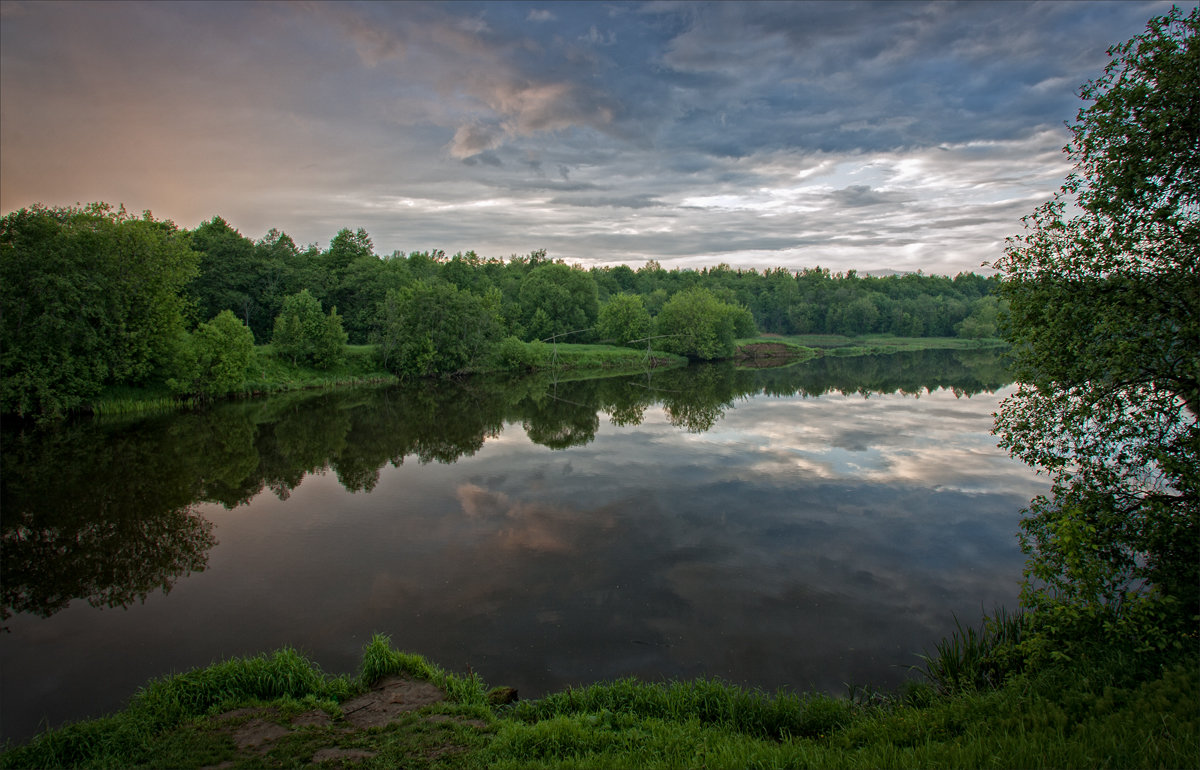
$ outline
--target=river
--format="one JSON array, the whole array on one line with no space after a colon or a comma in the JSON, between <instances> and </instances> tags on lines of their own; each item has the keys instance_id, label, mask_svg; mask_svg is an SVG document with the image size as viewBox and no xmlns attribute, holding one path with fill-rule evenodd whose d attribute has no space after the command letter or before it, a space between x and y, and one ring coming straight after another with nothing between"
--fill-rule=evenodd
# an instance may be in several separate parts
<instances>
[{"instance_id":1,"label":"river","mask_svg":"<svg viewBox=\"0 0 1200 770\"><path fill-rule=\"evenodd\" d=\"M726 363L581 382L545 374L512 383L488 380L291 394L142 419L80 420L51 429L5 423L2 439L0 540L3 600L0 641L0 729L5 738L24 740L43 727L113 711L150 678L290 645L332 673L353 673L364 643L376 632L452 672L476 671L490 684L513 686L527 699L571 685L630 675L654 681L705 676L754 687L846 693L849 685L891 687L914 674L907 668L960 620L972 622L996 605L1015 606L1023 561L1016 539L1021 509L1047 482L994 446L990 416L1014 387L992 352L931 351L872 357L818 359L780 369L739 369Z\"/></svg>"}]
</instances>

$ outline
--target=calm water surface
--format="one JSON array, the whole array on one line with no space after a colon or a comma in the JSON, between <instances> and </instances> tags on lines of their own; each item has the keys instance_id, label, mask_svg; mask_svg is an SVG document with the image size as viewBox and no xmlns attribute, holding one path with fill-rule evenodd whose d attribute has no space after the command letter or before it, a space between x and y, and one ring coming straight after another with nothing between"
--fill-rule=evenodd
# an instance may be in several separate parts
<instances>
[{"instance_id":1,"label":"calm water surface","mask_svg":"<svg viewBox=\"0 0 1200 770\"><path fill-rule=\"evenodd\" d=\"M847 684L893 685L912 674L905 668L953 626L953 613L970 621L995 604L1015 604L1022 561L1015 539L1020 509L1047 485L995 447L990 415L1013 386L989 353L930 352L866 358L822 359L783 369L755 371L718 366L574 383L542 377L506 384L482 381L418 389L384 388L288 396L145 420L82 422L46 432L6 424L2 439L3 632L0 636L0 727L4 737L24 739L42 727L112 711L148 679L235 656L292 645L332 673L352 672L374 631L452 671L472 670L529 698L573 684L633 675L652 680L710 675L755 687L846 692Z\"/></svg>"}]
</instances>

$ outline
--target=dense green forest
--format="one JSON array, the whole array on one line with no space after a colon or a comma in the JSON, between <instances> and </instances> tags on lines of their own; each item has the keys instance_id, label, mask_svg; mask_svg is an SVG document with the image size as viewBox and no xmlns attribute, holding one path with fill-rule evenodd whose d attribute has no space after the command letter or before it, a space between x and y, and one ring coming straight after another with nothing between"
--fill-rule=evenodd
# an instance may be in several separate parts
<instances>
[{"instance_id":1,"label":"dense green forest","mask_svg":"<svg viewBox=\"0 0 1200 770\"><path fill-rule=\"evenodd\" d=\"M994 337L997 333L996 279L964 273L953 278L915 274L881 277L834 274L824 269L733 270L725 264L702 270L666 270L652 260L636 270L624 265L586 269L549 258L543 250L504 259L429 251L378 255L366 230L341 229L324 249L314 244L301 248L286 234L274 229L255 242L217 216L188 231L146 212L139 217L105 203L71 207L36 206L12 212L0 220L0 306L3 349L3 412L52 416L79 408L106 386L164 384L177 394L222 395L239 389L254 345L269 343L289 361L326 369L340 362L347 344L376 344L380 365L399 375L423 376L465 371L502 343L519 360L522 341L551 340L643 346L653 336L656 348L698 360L732 356L734 339L758 333Z\"/></svg>"}]
</instances>

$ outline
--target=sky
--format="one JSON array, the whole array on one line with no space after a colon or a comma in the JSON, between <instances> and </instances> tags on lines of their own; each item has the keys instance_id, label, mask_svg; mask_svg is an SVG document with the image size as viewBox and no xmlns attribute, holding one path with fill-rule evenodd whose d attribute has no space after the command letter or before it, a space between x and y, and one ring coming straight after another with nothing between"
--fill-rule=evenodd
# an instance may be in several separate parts
<instances>
[{"instance_id":1,"label":"sky","mask_svg":"<svg viewBox=\"0 0 1200 770\"><path fill-rule=\"evenodd\" d=\"M794 3L314 2L64 2L0 0L0 209L107 201L191 228L217 215L254 240L279 227L299 243L326 246L340 228L366 228L379 255L433 249L503 258L545 248L551 257L586 266L660 262L665 268L824 268L865 272L986 273L1026 214L1057 191L1070 167L1062 150L1079 107L1078 87L1103 73L1108 47L1139 34L1170 2L808 2Z\"/></svg>"}]
</instances>

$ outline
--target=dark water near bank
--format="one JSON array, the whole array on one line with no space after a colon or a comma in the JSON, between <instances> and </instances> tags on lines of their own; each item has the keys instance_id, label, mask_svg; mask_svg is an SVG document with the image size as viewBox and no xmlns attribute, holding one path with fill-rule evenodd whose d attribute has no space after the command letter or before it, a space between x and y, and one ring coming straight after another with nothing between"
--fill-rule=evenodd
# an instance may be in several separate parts
<instances>
[{"instance_id":1,"label":"dark water near bank","mask_svg":"<svg viewBox=\"0 0 1200 770\"><path fill-rule=\"evenodd\" d=\"M710 675L757 687L846 692L846 684L892 685L911 675L905 667L953 626L952 613L971 620L997 603L1015 604L1022 559L1015 541L1020 508L1046 484L994 446L990 415L1013 387L992 353L934 351L878 357L816 360L784 369L753 371L718 365L578 383L550 379L297 394L142 420L86 421L48 431L4 425L0 471L0 565L3 599L0 641L0 731L23 740L41 727L112 711L149 678L290 644L332 672L351 672L373 631L451 671L475 670L493 685L511 685L527 698L577 683L634 675L653 680Z\"/></svg>"}]
</instances>

